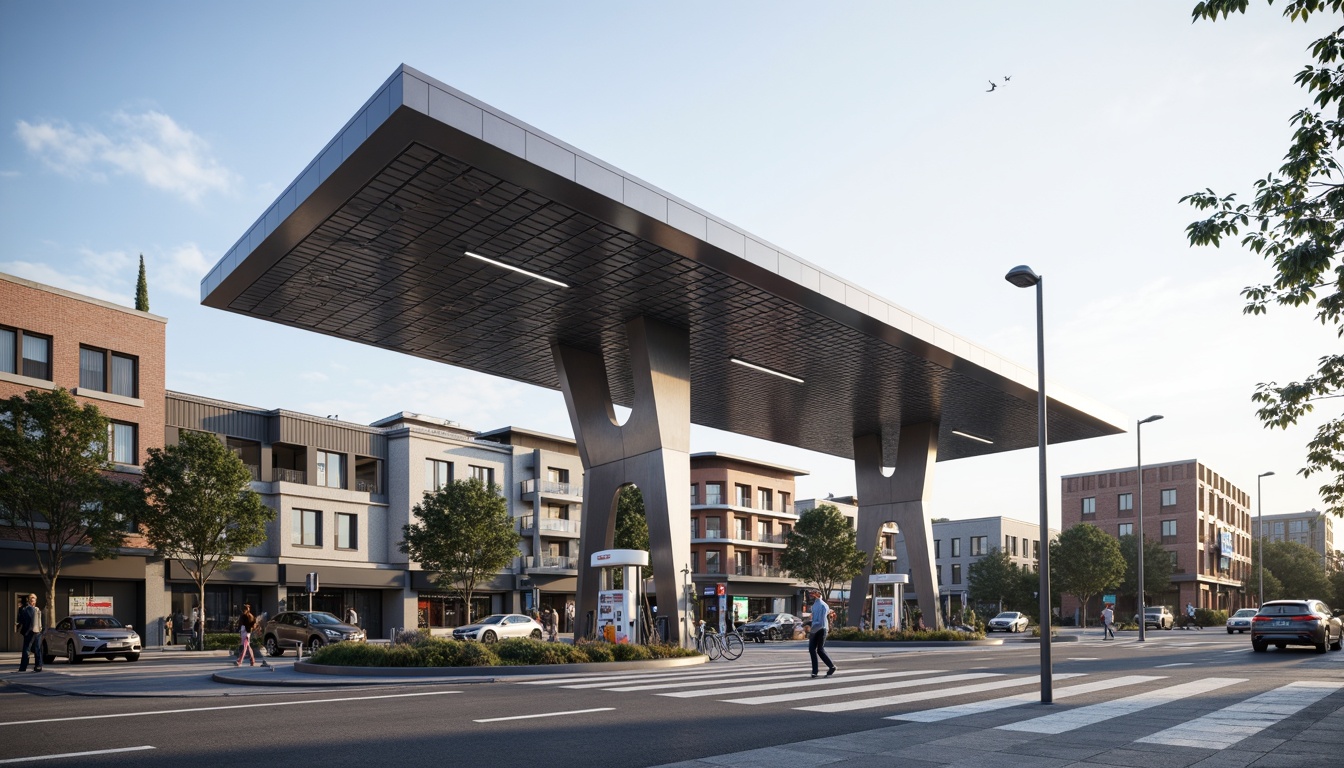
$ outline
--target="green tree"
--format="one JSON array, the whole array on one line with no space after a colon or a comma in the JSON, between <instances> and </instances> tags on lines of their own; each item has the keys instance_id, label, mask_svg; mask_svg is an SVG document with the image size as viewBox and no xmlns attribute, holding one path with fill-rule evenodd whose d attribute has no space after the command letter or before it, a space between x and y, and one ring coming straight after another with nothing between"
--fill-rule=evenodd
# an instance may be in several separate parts
<instances>
[{"instance_id":1,"label":"green tree","mask_svg":"<svg viewBox=\"0 0 1344 768\"><path fill-rule=\"evenodd\" d=\"M863 568L868 555L856 547L856 531L835 505L823 504L803 512L786 538L786 547L781 556L780 565L795 579L829 597L834 590L853 579Z\"/></svg>"},{"instance_id":2,"label":"green tree","mask_svg":"<svg viewBox=\"0 0 1344 768\"><path fill-rule=\"evenodd\" d=\"M144 312L148 312L150 308L145 267L142 253L139 259L139 270L137 282L135 304L135 309Z\"/></svg>"},{"instance_id":3,"label":"green tree","mask_svg":"<svg viewBox=\"0 0 1344 768\"><path fill-rule=\"evenodd\" d=\"M1328 599L1333 587L1321 563L1321 556L1310 547L1296 542L1286 541L1265 542L1264 551L1264 563L1266 571L1266 599L1291 598ZM1282 587L1276 598L1270 598L1268 576L1272 573Z\"/></svg>"},{"instance_id":4,"label":"green tree","mask_svg":"<svg viewBox=\"0 0 1344 768\"><path fill-rule=\"evenodd\" d=\"M92 403L81 406L66 390L59 388L50 391L32 390L0 402L0 523L8 527L21 540L31 546L46 593L45 610L46 626L54 625L56 586L67 557L72 550L88 548L96 559L115 557L134 519L140 489L132 484L118 481L106 474L114 468L108 458L109 422Z\"/></svg>"},{"instance_id":5,"label":"green tree","mask_svg":"<svg viewBox=\"0 0 1344 768\"><path fill-rule=\"evenodd\" d=\"M649 533L642 493L636 485L623 486L618 496L615 527L614 548L649 551Z\"/></svg>"},{"instance_id":6,"label":"green tree","mask_svg":"<svg viewBox=\"0 0 1344 768\"><path fill-rule=\"evenodd\" d=\"M1161 595L1169 591L1175 567L1174 557L1159 542L1152 539L1145 539L1144 548L1144 586L1146 595ZM1137 569L1138 548L1138 538L1135 534L1120 537L1119 542L1120 550L1125 562L1124 576L1118 589L1119 594L1134 596L1137 601L1138 591Z\"/></svg>"},{"instance_id":7,"label":"green tree","mask_svg":"<svg viewBox=\"0 0 1344 768\"><path fill-rule=\"evenodd\" d=\"M1242 289L1246 314L1264 314L1272 303L1291 308L1312 306L1316 320L1344 338L1344 263L1340 256L1344 241L1344 170L1337 157L1344 140L1344 25L1312 44L1311 61L1293 78L1309 101L1289 119L1295 130L1280 169L1255 182L1252 203L1238 203L1236 194L1220 195L1209 189L1181 198L1198 209L1212 213L1186 227L1190 244L1219 246L1223 239L1241 236L1241 245L1273 262L1270 281ZM1300 380L1281 385L1274 381L1260 383L1250 399L1259 405L1257 416L1266 427L1288 429L1313 410L1315 402L1344 395L1344 355L1338 348L1316 360L1316 370ZM1319 490L1331 513L1344 517L1344 416L1337 414L1321 425L1307 447L1306 463L1298 472L1305 477L1321 473L1327 481ZM1283 5L1283 15L1291 21L1306 21L1313 12L1341 14L1343 0L1293 0ZM1250 0L1205 0L1194 5L1193 19L1213 21L1246 11Z\"/></svg>"},{"instance_id":8,"label":"green tree","mask_svg":"<svg viewBox=\"0 0 1344 768\"><path fill-rule=\"evenodd\" d=\"M1251 570L1246 581L1246 587L1249 603L1252 595L1255 599L1259 599L1261 574L1259 544L1252 548ZM1264 600L1269 601L1289 597L1286 593L1282 583L1269 568L1264 568L1263 575Z\"/></svg>"},{"instance_id":9,"label":"green tree","mask_svg":"<svg viewBox=\"0 0 1344 768\"><path fill-rule=\"evenodd\" d=\"M204 614L206 584L216 571L230 568L234 557L266 541L266 524L275 519L275 511L263 504L259 495L250 488L251 472L215 435L185 430L180 433L178 444L159 449L151 448L143 469L143 487L148 501L142 519L147 539L159 555L179 561L195 583L200 606Z\"/></svg>"},{"instance_id":10,"label":"green tree","mask_svg":"<svg viewBox=\"0 0 1344 768\"><path fill-rule=\"evenodd\" d=\"M1086 606L1091 597L1112 588L1120 582L1125 572L1125 561L1121 553L1119 542L1094 525L1083 523L1067 529L1050 545L1051 572L1052 581L1061 593L1074 595L1082 604L1082 623L1086 627Z\"/></svg>"},{"instance_id":11,"label":"green tree","mask_svg":"<svg viewBox=\"0 0 1344 768\"><path fill-rule=\"evenodd\" d=\"M1337 570L1330 573L1329 578L1331 588L1330 605L1337 609L1344 609L1344 570Z\"/></svg>"},{"instance_id":12,"label":"green tree","mask_svg":"<svg viewBox=\"0 0 1344 768\"><path fill-rule=\"evenodd\" d=\"M1037 574L1016 564L1007 552L995 547L989 553L970 565L968 571L968 596L975 602L998 603L998 609L1001 613L1007 607L1018 611L1031 602L1032 591L1038 583Z\"/></svg>"},{"instance_id":13,"label":"green tree","mask_svg":"<svg viewBox=\"0 0 1344 768\"><path fill-rule=\"evenodd\" d=\"M426 571L434 573L436 586L457 593L464 605L466 622L471 622L472 598L479 584L508 567L519 554L518 545L521 537L516 530L499 486L493 483L486 484L475 477L446 484L434 492L426 492L421 502L413 508L413 523L403 526L403 539L398 548L421 565Z\"/></svg>"}]
</instances>

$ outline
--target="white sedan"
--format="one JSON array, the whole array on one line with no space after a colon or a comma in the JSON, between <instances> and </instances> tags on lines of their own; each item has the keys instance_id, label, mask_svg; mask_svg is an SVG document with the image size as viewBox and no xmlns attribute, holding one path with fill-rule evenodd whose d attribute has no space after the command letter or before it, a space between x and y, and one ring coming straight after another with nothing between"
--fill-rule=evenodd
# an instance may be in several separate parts
<instances>
[{"instance_id":1,"label":"white sedan","mask_svg":"<svg viewBox=\"0 0 1344 768\"><path fill-rule=\"evenodd\" d=\"M1226 626L1228 634L1236 632L1244 633L1250 630L1252 618L1258 613L1257 609L1253 608L1243 608L1234 613L1226 622Z\"/></svg>"},{"instance_id":2,"label":"white sedan","mask_svg":"<svg viewBox=\"0 0 1344 768\"><path fill-rule=\"evenodd\" d=\"M527 616L519 614L493 614L471 624L453 629L453 640L476 640L486 643L492 643L502 639L518 637L529 637L539 641L543 636L543 629L541 625Z\"/></svg>"},{"instance_id":3,"label":"white sedan","mask_svg":"<svg viewBox=\"0 0 1344 768\"><path fill-rule=\"evenodd\" d=\"M996 631L1012 632L1016 633L1023 632L1028 628L1029 620L1025 614L1018 612L1002 612L989 621L986 628L986 634Z\"/></svg>"}]
</instances>

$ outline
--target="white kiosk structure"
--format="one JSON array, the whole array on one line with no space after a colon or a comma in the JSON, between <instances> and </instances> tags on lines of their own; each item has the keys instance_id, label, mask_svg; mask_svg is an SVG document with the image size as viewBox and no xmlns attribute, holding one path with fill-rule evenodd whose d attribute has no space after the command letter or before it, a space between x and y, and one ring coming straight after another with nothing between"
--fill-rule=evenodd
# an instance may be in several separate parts
<instances>
[{"instance_id":1,"label":"white kiosk structure","mask_svg":"<svg viewBox=\"0 0 1344 768\"><path fill-rule=\"evenodd\" d=\"M905 574L873 574L868 578L872 594L872 629L887 628L897 630L902 629L902 619L903 593L905 585L909 583L909 576ZM891 585L893 594L890 596L878 594L879 589Z\"/></svg>"},{"instance_id":2,"label":"white kiosk structure","mask_svg":"<svg viewBox=\"0 0 1344 768\"><path fill-rule=\"evenodd\" d=\"M639 602L642 590L641 569L649 565L649 553L643 550L611 549L592 553L590 564L598 573L598 607L596 621L596 633L599 638L615 643L639 643ZM620 589L614 588L617 568L621 572Z\"/></svg>"}]
</instances>

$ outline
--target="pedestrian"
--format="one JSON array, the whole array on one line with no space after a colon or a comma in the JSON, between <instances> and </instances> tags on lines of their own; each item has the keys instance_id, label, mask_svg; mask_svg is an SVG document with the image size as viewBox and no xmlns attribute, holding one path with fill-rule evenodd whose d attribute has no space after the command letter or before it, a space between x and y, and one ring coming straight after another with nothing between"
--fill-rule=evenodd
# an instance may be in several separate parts
<instances>
[{"instance_id":1,"label":"pedestrian","mask_svg":"<svg viewBox=\"0 0 1344 768\"><path fill-rule=\"evenodd\" d=\"M825 651L824 647L829 627L829 621L835 615L830 607L822 598L821 592L817 590L811 590L809 594L813 599L811 610L811 633L809 637L809 652L811 663L811 678L817 678L819 674L818 658L824 661L828 667L827 678L835 673L836 667Z\"/></svg>"},{"instance_id":2,"label":"pedestrian","mask_svg":"<svg viewBox=\"0 0 1344 768\"><path fill-rule=\"evenodd\" d=\"M171 613L164 619L164 644L169 645L173 643L173 619Z\"/></svg>"},{"instance_id":3,"label":"pedestrian","mask_svg":"<svg viewBox=\"0 0 1344 768\"><path fill-rule=\"evenodd\" d=\"M345 615L345 623L352 626L358 627L358 615L356 611L353 607L348 608Z\"/></svg>"},{"instance_id":4,"label":"pedestrian","mask_svg":"<svg viewBox=\"0 0 1344 768\"><path fill-rule=\"evenodd\" d=\"M560 622L560 617L558 612L552 607L549 611L550 635L550 642L556 642L558 638Z\"/></svg>"},{"instance_id":5,"label":"pedestrian","mask_svg":"<svg viewBox=\"0 0 1344 768\"><path fill-rule=\"evenodd\" d=\"M1187 622L1186 621L1187 628L1191 626L1196 626L1201 630L1203 629L1197 625L1195 621L1196 610L1193 603L1187 602L1186 612Z\"/></svg>"},{"instance_id":6,"label":"pedestrian","mask_svg":"<svg viewBox=\"0 0 1344 768\"><path fill-rule=\"evenodd\" d=\"M1103 640L1109 640L1114 639L1113 621L1114 615L1111 604L1107 603L1104 608L1101 615L1103 630Z\"/></svg>"},{"instance_id":7,"label":"pedestrian","mask_svg":"<svg viewBox=\"0 0 1344 768\"><path fill-rule=\"evenodd\" d=\"M21 657L18 672L26 672L30 651L34 658L34 672L42 671L42 661L40 642L43 626L41 613L36 606L36 595L29 593L25 599L25 605L19 609L16 619L16 631L22 635Z\"/></svg>"},{"instance_id":8,"label":"pedestrian","mask_svg":"<svg viewBox=\"0 0 1344 768\"><path fill-rule=\"evenodd\" d=\"M575 604L571 601L567 601L565 610L566 626L569 632L574 632Z\"/></svg>"},{"instance_id":9,"label":"pedestrian","mask_svg":"<svg viewBox=\"0 0 1344 768\"><path fill-rule=\"evenodd\" d=\"M252 613L250 604L244 604L242 613L238 622L238 628L241 646L235 666L240 667L244 657L248 657L250 666L255 666L255 655L251 646L250 639L256 624L256 619Z\"/></svg>"}]
</instances>

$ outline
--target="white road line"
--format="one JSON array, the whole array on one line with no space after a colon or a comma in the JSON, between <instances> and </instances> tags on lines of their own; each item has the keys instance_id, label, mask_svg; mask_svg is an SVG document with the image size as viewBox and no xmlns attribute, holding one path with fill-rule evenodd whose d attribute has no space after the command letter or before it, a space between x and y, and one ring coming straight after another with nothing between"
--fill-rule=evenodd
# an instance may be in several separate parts
<instances>
[{"instance_id":1,"label":"white road line","mask_svg":"<svg viewBox=\"0 0 1344 768\"><path fill-rule=\"evenodd\" d=\"M356 701L456 694L461 691L432 691L427 692L321 699L281 702L269 702L250 704L192 708L97 715L0 722L0 727L8 726L118 718L242 709Z\"/></svg>"},{"instance_id":2,"label":"white road line","mask_svg":"<svg viewBox=\"0 0 1344 768\"><path fill-rule=\"evenodd\" d=\"M698 676L709 676L729 674L765 672L792 667L799 668L798 662L745 667L733 672L728 672L722 667L713 667L705 665L675 671L657 672L608 674L592 674L580 676L565 676L533 680L519 681L520 685L562 685L575 683L616 682Z\"/></svg>"},{"instance_id":3,"label":"white road line","mask_svg":"<svg viewBox=\"0 0 1344 768\"><path fill-rule=\"evenodd\" d=\"M1100 658L1092 657L1071 657L1066 660L1071 661L1098 661Z\"/></svg>"},{"instance_id":4,"label":"white road line","mask_svg":"<svg viewBox=\"0 0 1344 768\"><path fill-rule=\"evenodd\" d=\"M998 729L1038 733L1057 734L1158 706L1246 681L1241 678L1208 678L1115 700L1035 718L1020 722L998 726Z\"/></svg>"},{"instance_id":5,"label":"white road line","mask_svg":"<svg viewBox=\"0 0 1344 768\"><path fill-rule=\"evenodd\" d=\"M888 717L884 719L920 722L936 722L948 719L1003 709L1039 701L1039 693L1026 693L994 699L906 713ZM1124 686L1166 679L1162 676L1149 676L1135 675L1102 680L1054 689L1052 698L1059 699Z\"/></svg>"},{"instance_id":6,"label":"white road line","mask_svg":"<svg viewBox=\"0 0 1344 768\"><path fill-rule=\"evenodd\" d=\"M111 749L47 755L5 759L0 759L0 764L12 764L48 760L90 756L148 750L154 750L154 746L143 746Z\"/></svg>"},{"instance_id":7,"label":"white road line","mask_svg":"<svg viewBox=\"0 0 1344 768\"><path fill-rule=\"evenodd\" d=\"M682 683L691 684L702 684L713 681L735 682L739 680L752 680L785 674L796 675L799 668L797 664L788 666L794 671L788 672L785 667L765 670L743 670L735 672L728 672L721 670L699 673L690 673L646 679L604 680L573 685L562 685L568 689L584 689L599 688L613 690L627 690L613 687L630 684L639 685L646 684L650 685L663 683L672 684Z\"/></svg>"},{"instance_id":8,"label":"white road line","mask_svg":"<svg viewBox=\"0 0 1344 768\"><path fill-rule=\"evenodd\" d=\"M1220 750L1227 748L1305 708L1344 687L1344 682L1298 681L1258 695L1244 701L1140 739L1136 742Z\"/></svg>"},{"instance_id":9,"label":"white road line","mask_svg":"<svg viewBox=\"0 0 1344 768\"><path fill-rule=\"evenodd\" d=\"M802 711L829 712L839 712L901 704L1019 686L1037 684L1040 676L1030 676L950 688L893 696L803 707L796 708ZM1081 676L1080 672L1068 674L1055 674L1053 679L1058 680Z\"/></svg>"},{"instance_id":10,"label":"white road line","mask_svg":"<svg viewBox=\"0 0 1344 768\"><path fill-rule=\"evenodd\" d=\"M795 701L807 699L884 691L928 685L935 685L966 680L975 680L1003 676L998 673L962 673L918 680L898 681L842 688L833 688L817 691L809 691L735 699L723 700L729 703L756 705Z\"/></svg>"},{"instance_id":11,"label":"white road line","mask_svg":"<svg viewBox=\"0 0 1344 768\"><path fill-rule=\"evenodd\" d=\"M662 690L673 688L682 688L694 686L704 686L708 683L719 684L759 683L763 680L773 680L775 684L781 684L783 680L795 681L803 675L796 671L784 673L776 671L769 676L737 677L732 677L709 681L703 679L688 681L684 680L654 683L620 687L603 687L603 690L619 692ZM842 670L836 675L852 675L862 673L875 673L880 671L874 668L866 669ZM805 682L812 682L811 678L805 678Z\"/></svg>"},{"instance_id":12,"label":"white road line","mask_svg":"<svg viewBox=\"0 0 1344 768\"><path fill-rule=\"evenodd\" d=\"M1166 668L1173 667L1190 666L1194 663L1188 662L1182 662L1178 663L1172 663L1160 665L1156 665L1155 668Z\"/></svg>"},{"instance_id":13,"label":"white road line","mask_svg":"<svg viewBox=\"0 0 1344 768\"><path fill-rule=\"evenodd\" d=\"M608 711L614 710L616 708L610 707L588 709L546 713L502 717L472 720L473 722L480 723L486 723L517 720L563 716Z\"/></svg>"},{"instance_id":14,"label":"white road line","mask_svg":"<svg viewBox=\"0 0 1344 768\"><path fill-rule=\"evenodd\" d=\"M838 680L834 678L821 678L738 686L691 691L681 691L656 694L660 696L688 698L723 695L768 690L815 687L833 684L837 682L843 683L913 676L918 675L943 673L947 670L917 670L911 671L889 672L848 676ZM848 670L841 670L836 675L844 675Z\"/></svg>"}]
</instances>

